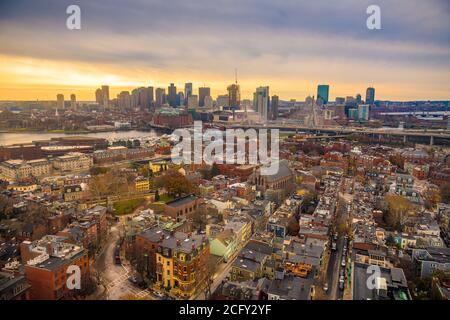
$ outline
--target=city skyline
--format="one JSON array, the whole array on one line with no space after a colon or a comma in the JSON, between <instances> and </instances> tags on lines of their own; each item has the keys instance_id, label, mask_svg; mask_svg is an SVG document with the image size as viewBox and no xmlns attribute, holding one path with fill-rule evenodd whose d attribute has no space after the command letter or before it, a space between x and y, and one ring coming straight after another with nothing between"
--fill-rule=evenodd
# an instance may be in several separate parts
<instances>
[{"instance_id":1,"label":"city skyline","mask_svg":"<svg viewBox=\"0 0 450 320\"><path fill-rule=\"evenodd\" d=\"M242 99L251 99L254 89L260 86L268 86L283 100L293 99L302 100L316 92L317 83L330 84L330 101L337 96L364 95L367 87L377 87L377 100L448 100L450 89L450 6L446 0L380 2L382 30L368 30L366 25L368 1L345 0L337 4L331 0L312 3L308 1L276 3L268 1L220 1L214 4L203 1L194 3L153 1L149 3L139 1L131 8L118 1L112 0L105 5L84 1L77 2L81 9L81 30L67 30L66 25L66 7L70 4L63 1L51 1L45 6L24 0L0 6L0 41L4 44L0 50L0 100L54 100L57 93L75 94L79 100L93 100L92 90L103 84L109 84L112 98L122 91L142 86L165 87L172 82L180 88L189 81L197 88L206 84L211 90L213 97L226 93L226 87L234 82L234 72L237 67Z\"/></svg>"}]
</instances>

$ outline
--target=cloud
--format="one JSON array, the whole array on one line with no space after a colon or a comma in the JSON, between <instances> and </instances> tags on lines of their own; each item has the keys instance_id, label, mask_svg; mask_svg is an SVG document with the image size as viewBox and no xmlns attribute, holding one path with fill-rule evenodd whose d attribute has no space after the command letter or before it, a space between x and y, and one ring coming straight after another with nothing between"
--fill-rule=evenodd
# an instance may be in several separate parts
<instances>
[{"instance_id":1,"label":"cloud","mask_svg":"<svg viewBox=\"0 0 450 320\"><path fill-rule=\"evenodd\" d=\"M450 47L450 11L448 0L381 0L375 1L381 8L383 30L371 31L366 28L366 7L374 1L362 0L283 1L263 0L201 0L185 1L179 0L125 1L115 0L95 1L91 0L75 1L60 0L36 1L18 0L10 3L0 2L0 54L13 57L25 57L77 65L91 64L129 79L134 74L148 73L148 78L175 76L181 83L181 75L207 82L232 80L232 72L236 66L243 80L282 83L283 79L296 79L300 83L309 81L355 83L362 85L373 83L381 85L398 81L406 81L402 85L421 86L428 88L435 84L443 91L449 87ZM65 8L70 4L77 4L81 6L82 28L79 32L65 29ZM415 75L411 78L412 69Z\"/></svg>"}]
</instances>

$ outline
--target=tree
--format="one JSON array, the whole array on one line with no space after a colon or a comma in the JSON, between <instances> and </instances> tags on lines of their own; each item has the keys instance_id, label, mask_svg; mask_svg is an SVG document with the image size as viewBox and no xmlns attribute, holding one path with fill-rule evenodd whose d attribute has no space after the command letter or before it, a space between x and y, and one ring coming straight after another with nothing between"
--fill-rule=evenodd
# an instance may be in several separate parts
<instances>
[{"instance_id":1,"label":"tree","mask_svg":"<svg viewBox=\"0 0 450 320\"><path fill-rule=\"evenodd\" d=\"M291 215L288 220L287 229L287 234L293 236L298 235L300 228L299 224L294 215Z\"/></svg>"},{"instance_id":2,"label":"tree","mask_svg":"<svg viewBox=\"0 0 450 320\"><path fill-rule=\"evenodd\" d=\"M206 168L202 168L200 169L199 170L199 171L202 177L202 179L209 180L211 180L212 176L212 170L210 170Z\"/></svg>"},{"instance_id":3,"label":"tree","mask_svg":"<svg viewBox=\"0 0 450 320\"><path fill-rule=\"evenodd\" d=\"M155 182L155 186L159 188L164 188L169 194L177 197L183 194L188 194L193 192L194 188L190 182L181 173L176 170L170 169L164 174L158 177Z\"/></svg>"},{"instance_id":4,"label":"tree","mask_svg":"<svg viewBox=\"0 0 450 320\"><path fill-rule=\"evenodd\" d=\"M0 220L4 219L8 219L12 216L13 212L13 203L12 199L4 195L0 195Z\"/></svg>"},{"instance_id":5,"label":"tree","mask_svg":"<svg viewBox=\"0 0 450 320\"><path fill-rule=\"evenodd\" d=\"M397 195L386 195L385 199L387 206L387 210L384 215L384 219L388 226L394 229L401 231L407 217L413 209L413 206L409 200L404 197Z\"/></svg>"},{"instance_id":6,"label":"tree","mask_svg":"<svg viewBox=\"0 0 450 320\"><path fill-rule=\"evenodd\" d=\"M385 241L387 246L395 246L396 244L394 236L391 234L389 234Z\"/></svg>"},{"instance_id":7,"label":"tree","mask_svg":"<svg viewBox=\"0 0 450 320\"><path fill-rule=\"evenodd\" d=\"M103 174L107 173L109 169L105 167L92 167L90 170L90 174L92 175L96 175Z\"/></svg>"},{"instance_id":8,"label":"tree","mask_svg":"<svg viewBox=\"0 0 450 320\"><path fill-rule=\"evenodd\" d=\"M212 177L216 176L220 174L220 171L218 165L215 163L213 163L211 169L211 175Z\"/></svg>"},{"instance_id":9,"label":"tree","mask_svg":"<svg viewBox=\"0 0 450 320\"><path fill-rule=\"evenodd\" d=\"M404 161L403 157L399 154L394 154L389 157L389 160L390 162L398 167L403 170L404 168Z\"/></svg>"},{"instance_id":10,"label":"tree","mask_svg":"<svg viewBox=\"0 0 450 320\"><path fill-rule=\"evenodd\" d=\"M448 204L450 203L450 185L448 184L441 186L440 191L441 201Z\"/></svg>"},{"instance_id":11,"label":"tree","mask_svg":"<svg viewBox=\"0 0 450 320\"><path fill-rule=\"evenodd\" d=\"M139 174L146 177L150 177L152 174L152 172L148 165L144 166L143 166L138 169Z\"/></svg>"},{"instance_id":12,"label":"tree","mask_svg":"<svg viewBox=\"0 0 450 320\"><path fill-rule=\"evenodd\" d=\"M127 175L122 174L119 172L112 172L110 171L105 174L92 177L89 183L89 190L92 196L96 198L103 198L109 196L118 196L127 193L130 189L129 183Z\"/></svg>"},{"instance_id":13,"label":"tree","mask_svg":"<svg viewBox=\"0 0 450 320\"><path fill-rule=\"evenodd\" d=\"M423 194L423 195L425 206L427 209L431 209L435 207L440 201L441 203L441 194L439 189L430 187L428 188L427 188Z\"/></svg>"}]
</instances>

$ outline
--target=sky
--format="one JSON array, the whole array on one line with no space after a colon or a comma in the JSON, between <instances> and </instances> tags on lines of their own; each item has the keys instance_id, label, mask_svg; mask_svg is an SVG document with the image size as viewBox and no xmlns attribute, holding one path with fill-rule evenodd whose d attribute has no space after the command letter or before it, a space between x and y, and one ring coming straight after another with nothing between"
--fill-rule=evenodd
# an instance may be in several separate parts
<instances>
[{"instance_id":1,"label":"sky","mask_svg":"<svg viewBox=\"0 0 450 320\"><path fill-rule=\"evenodd\" d=\"M450 100L450 0L228 0L81 0L1 0L0 5L0 100L55 100L57 93L76 94L78 100L95 100L94 90L104 84L110 85L110 96L115 97L120 91L142 86L167 87L169 83L175 83L180 91L186 82L192 82L196 93L198 87L204 85L211 87L213 98L220 94L225 94L227 85L233 83L236 68L243 98L250 98L257 86L270 86L270 94L277 94L282 99L304 100L307 95L316 95L317 84L330 84L330 99L365 93L367 86L376 87L376 100ZM69 30L66 26L66 8L74 3L81 8L81 30ZM381 30L369 30L366 25L367 16L366 9L373 3L381 8Z\"/></svg>"}]
</instances>

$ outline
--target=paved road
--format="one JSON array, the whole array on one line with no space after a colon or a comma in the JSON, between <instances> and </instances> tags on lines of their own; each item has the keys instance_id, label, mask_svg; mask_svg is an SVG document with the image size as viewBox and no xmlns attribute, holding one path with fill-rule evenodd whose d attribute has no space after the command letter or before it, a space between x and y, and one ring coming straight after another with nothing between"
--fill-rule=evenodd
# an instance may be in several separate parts
<instances>
[{"instance_id":1,"label":"paved road","mask_svg":"<svg viewBox=\"0 0 450 320\"><path fill-rule=\"evenodd\" d=\"M337 246L336 250L331 252L329 260L326 278L328 283L329 288L327 296L329 300L333 300L342 299L343 294L343 290L339 290L339 282L340 272L342 268L341 263L343 255L343 249L345 241L344 234L338 234ZM348 213L348 205L345 206L344 210L340 210L340 206L338 205L335 225L338 226L342 223L348 221L349 216ZM347 194L340 194L340 201L347 203L352 198Z\"/></svg>"},{"instance_id":2,"label":"paved road","mask_svg":"<svg viewBox=\"0 0 450 320\"><path fill-rule=\"evenodd\" d=\"M138 288L127 279L132 275L131 267L125 262L121 265L116 265L114 261L114 250L120 235L119 228L119 224L115 224L111 229L106 243L102 252L98 256L92 266L93 270L99 272L102 285L106 290L103 298L110 300L118 300L126 296L133 296L139 298L153 298L150 294L150 290L143 290Z\"/></svg>"}]
</instances>

